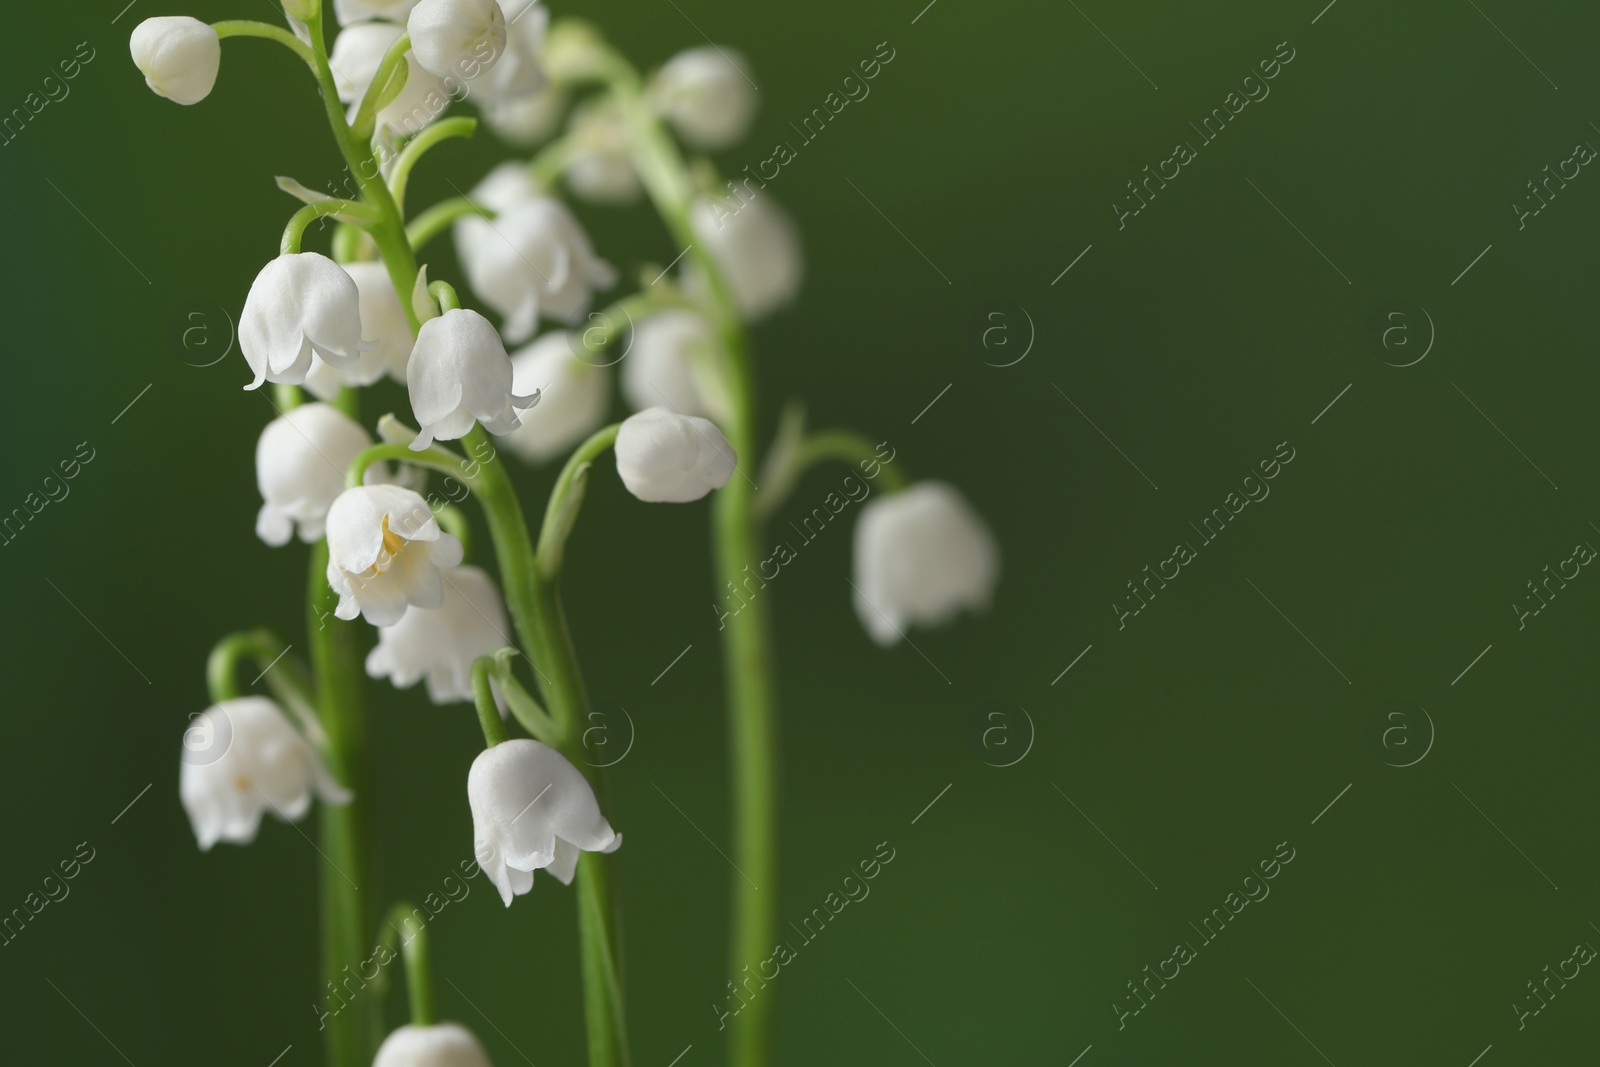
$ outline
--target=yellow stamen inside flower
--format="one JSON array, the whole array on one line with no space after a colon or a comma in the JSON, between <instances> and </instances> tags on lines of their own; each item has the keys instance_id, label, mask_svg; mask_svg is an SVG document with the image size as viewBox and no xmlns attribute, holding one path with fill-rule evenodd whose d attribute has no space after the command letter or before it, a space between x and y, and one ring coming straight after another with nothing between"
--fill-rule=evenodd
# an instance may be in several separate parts
<instances>
[{"instance_id":1,"label":"yellow stamen inside flower","mask_svg":"<svg viewBox=\"0 0 1600 1067\"><path fill-rule=\"evenodd\" d=\"M382 520L381 526L383 551L391 558L397 556L406 543L405 539L391 532L388 525L388 518L386 515Z\"/></svg>"}]
</instances>

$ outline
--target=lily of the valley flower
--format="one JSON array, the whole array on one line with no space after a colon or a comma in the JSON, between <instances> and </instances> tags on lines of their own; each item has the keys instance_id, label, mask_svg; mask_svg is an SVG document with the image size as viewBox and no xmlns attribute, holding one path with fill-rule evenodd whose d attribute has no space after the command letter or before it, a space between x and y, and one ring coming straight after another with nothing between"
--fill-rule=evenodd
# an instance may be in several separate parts
<instances>
[{"instance_id":1,"label":"lily of the valley flower","mask_svg":"<svg viewBox=\"0 0 1600 1067\"><path fill-rule=\"evenodd\" d=\"M690 220L694 230L725 275L741 315L752 322L791 302L798 293L804 271L798 232L789 217L763 192L749 199L699 198L691 205Z\"/></svg>"},{"instance_id":2,"label":"lily of the valley flower","mask_svg":"<svg viewBox=\"0 0 1600 1067\"><path fill-rule=\"evenodd\" d=\"M452 76L469 81L492 67L505 50L507 37L506 18L497 0L421 0L411 10L407 19L407 29L411 37L413 54L424 69L441 77Z\"/></svg>"},{"instance_id":3,"label":"lily of the valley flower","mask_svg":"<svg viewBox=\"0 0 1600 1067\"><path fill-rule=\"evenodd\" d=\"M435 439L450 440L465 436L477 421L495 435L507 435L519 425L518 410L537 404L540 395L519 396L514 394L512 365L499 335L490 322L475 311L456 308L422 324L405 373L413 411L421 428L411 447L420 451Z\"/></svg>"},{"instance_id":4,"label":"lily of the valley flower","mask_svg":"<svg viewBox=\"0 0 1600 1067\"><path fill-rule=\"evenodd\" d=\"M473 290L504 319L504 333L510 343L519 343L531 337L540 314L571 325L581 320L594 290L610 287L616 280L616 270L597 257L579 222L559 200L543 196L517 200L492 221L477 217L463 218L457 228L458 250Z\"/></svg>"},{"instance_id":5,"label":"lily of the valley flower","mask_svg":"<svg viewBox=\"0 0 1600 1067\"><path fill-rule=\"evenodd\" d=\"M468 796L474 822L475 853L479 864L509 907L514 897L531 890L534 870L545 869L565 884L572 882L579 851L611 852L620 847L622 838L607 823L587 779L557 750L530 739L513 739L490 747L478 755L469 771Z\"/></svg>"},{"instance_id":6,"label":"lily of the valley flower","mask_svg":"<svg viewBox=\"0 0 1600 1067\"><path fill-rule=\"evenodd\" d=\"M388 484L346 489L332 504L325 523L329 557L327 581L340 598L334 615L341 619L354 619L358 613L375 626L392 626L401 620L410 605L429 610L440 607L444 597L441 571L461 563L463 547L455 536L443 532L425 500L414 491Z\"/></svg>"},{"instance_id":7,"label":"lily of the valley flower","mask_svg":"<svg viewBox=\"0 0 1600 1067\"><path fill-rule=\"evenodd\" d=\"M256 476L263 503L256 520L256 533L264 543L275 547L286 544L297 527L301 540L310 543L321 539L328 510L344 488L346 467L373 441L364 428L337 409L324 403L307 403L289 410L265 426L256 448Z\"/></svg>"},{"instance_id":8,"label":"lily of the valley flower","mask_svg":"<svg viewBox=\"0 0 1600 1067\"><path fill-rule=\"evenodd\" d=\"M152 90L161 96L183 105L192 105L204 99L213 89L219 70L221 54L220 40L216 31L205 23L188 16L166 16L144 19L130 35L130 50L133 60Z\"/></svg>"},{"instance_id":9,"label":"lily of the valley flower","mask_svg":"<svg viewBox=\"0 0 1600 1067\"><path fill-rule=\"evenodd\" d=\"M376 262L354 262L340 265L357 285L362 334L374 346L362 352L357 361L336 368L315 355L303 385L321 400L333 401L342 385L366 386L387 374L399 382L405 382L407 364L413 343L409 322L385 267Z\"/></svg>"},{"instance_id":10,"label":"lily of the valley flower","mask_svg":"<svg viewBox=\"0 0 1600 1067\"><path fill-rule=\"evenodd\" d=\"M713 367L714 331L702 315L687 309L669 309L646 318L634 327L632 342L622 368L622 388L629 403L636 411L663 405L679 413L722 421L728 414L729 402Z\"/></svg>"},{"instance_id":11,"label":"lily of the valley flower","mask_svg":"<svg viewBox=\"0 0 1600 1067\"><path fill-rule=\"evenodd\" d=\"M660 69L651 87L651 97L657 109L691 146L710 151L722 149L739 140L747 130L756 108L755 89L743 57L731 49L706 44L678 53Z\"/></svg>"},{"instance_id":12,"label":"lily of the valley flower","mask_svg":"<svg viewBox=\"0 0 1600 1067\"><path fill-rule=\"evenodd\" d=\"M478 1039L466 1028L456 1023L446 1022L434 1025L404 1025L390 1033L379 1048L371 1067L492 1067L489 1057Z\"/></svg>"},{"instance_id":13,"label":"lily of the valley flower","mask_svg":"<svg viewBox=\"0 0 1600 1067\"><path fill-rule=\"evenodd\" d=\"M471 671L474 659L509 644L506 616L499 592L488 575L475 566L460 566L442 573L443 602L433 610L408 610L396 624L378 629L378 643L366 658L366 672L373 678L388 677L396 688L408 688L424 677L431 702L439 705L473 700Z\"/></svg>"},{"instance_id":14,"label":"lily of the valley flower","mask_svg":"<svg viewBox=\"0 0 1600 1067\"><path fill-rule=\"evenodd\" d=\"M998 577L999 553L991 532L956 489L942 482L925 481L899 493L876 498L865 506L855 531L854 552L855 608L866 630L881 645L891 645L901 638L905 627L912 624L931 626L945 623L963 609L979 610L986 607Z\"/></svg>"},{"instance_id":15,"label":"lily of the valley flower","mask_svg":"<svg viewBox=\"0 0 1600 1067\"><path fill-rule=\"evenodd\" d=\"M385 22L361 22L344 29L336 38L329 62L340 101L351 106L351 119L377 71L383 56L404 31L400 26ZM442 114L448 103L449 94L442 79L422 68L413 54L408 51L406 80L398 95L377 114L377 122L405 135L414 135Z\"/></svg>"},{"instance_id":16,"label":"lily of the valley flower","mask_svg":"<svg viewBox=\"0 0 1600 1067\"><path fill-rule=\"evenodd\" d=\"M631 416L621 424L615 444L618 472L626 488L636 497L647 502L690 502L726 484L736 468L737 456L717 426L704 418L682 415L661 407L650 408Z\"/></svg>"},{"instance_id":17,"label":"lily of the valley flower","mask_svg":"<svg viewBox=\"0 0 1600 1067\"><path fill-rule=\"evenodd\" d=\"M419 0L334 0L335 14L340 24L344 26L367 19L386 19L402 23Z\"/></svg>"},{"instance_id":18,"label":"lily of the valley flower","mask_svg":"<svg viewBox=\"0 0 1600 1067\"><path fill-rule=\"evenodd\" d=\"M545 90L546 82L540 59L549 22L549 11L537 0L501 0L500 4L506 23L506 36L503 53L495 64L491 76L474 85L475 90L493 100L506 102L531 98Z\"/></svg>"},{"instance_id":19,"label":"lily of the valley flower","mask_svg":"<svg viewBox=\"0 0 1600 1067\"><path fill-rule=\"evenodd\" d=\"M624 118L612 102L586 102L574 109L569 125L566 142L570 157L564 174L568 187L581 198L598 203L628 203L639 197L643 189L633 164Z\"/></svg>"},{"instance_id":20,"label":"lily of the valley flower","mask_svg":"<svg viewBox=\"0 0 1600 1067\"><path fill-rule=\"evenodd\" d=\"M610 403L610 374L605 368L588 364L575 353L579 351L580 339L573 333L560 331L548 333L512 355L513 389L518 393L538 392L541 396L540 406L523 414L520 426L506 438L507 447L531 462L541 462L566 452L601 425Z\"/></svg>"},{"instance_id":21,"label":"lily of the valley flower","mask_svg":"<svg viewBox=\"0 0 1600 1067\"><path fill-rule=\"evenodd\" d=\"M334 261L316 252L282 254L267 264L256 277L247 296L238 331L240 348L256 377L246 389L256 389L264 381L301 385L311 369L314 354L340 371L358 364L362 353L374 346L363 340L359 290L355 281Z\"/></svg>"},{"instance_id":22,"label":"lily of the valley flower","mask_svg":"<svg viewBox=\"0 0 1600 1067\"><path fill-rule=\"evenodd\" d=\"M202 851L221 840L246 845L255 839L262 816L269 810L284 821L296 821L308 812L314 794L325 803L344 804L352 798L332 777L317 754L273 700L254 696L222 701L195 717L185 735L180 777L180 797Z\"/></svg>"}]
</instances>

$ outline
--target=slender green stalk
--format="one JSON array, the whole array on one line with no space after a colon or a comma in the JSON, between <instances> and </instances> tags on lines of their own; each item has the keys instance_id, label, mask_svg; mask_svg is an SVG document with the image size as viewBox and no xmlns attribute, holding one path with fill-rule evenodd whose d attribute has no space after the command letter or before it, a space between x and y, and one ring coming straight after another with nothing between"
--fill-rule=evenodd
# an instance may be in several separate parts
<instances>
[{"instance_id":1,"label":"slender green stalk","mask_svg":"<svg viewBox=\"0 0 1600 1067\"><path fill-rule=\"evenodd\" d=\"M214 648L207 661L208 686L213 703L239 697L242 693L237 676L240 665L250 659L257 668L257 679L263 679L279 703L296 710L298 704L311 709L315 699L314 686L304 667L297 658L287 655L288 650L280 639L269 631L262 629L226 635Z\"/></svg>"},{"instance_id":2,"label":"slender green stalk","mask_svg":"<svg viewBox=\"0 0 1600 1067\"><path fill-rule=\"evenodd\" d=\"M402 901L395 904L389 913L389 925L398 937L406 974L410 1020L413 1025L430 1026L438 1022L431 971L431 957L426 925L415 918L416 909L410 903Z\"/></svg>"},{"instance_id":3,"label":"slender green stalk","mask_svg":"<svg viewBox=\"0 0 1600 1067\"><path fill-rule=\"evenodd\" d=\"M365 206L351 201L331 198L314 204L307 204L295 212L286 227L280 243L280 253L287 254L300 252L304 233L311 222L330 215L346 215L346 221L365 216L368 212Z\"/></svg>"},{"instance_id":4,"label":"slender green stalk","mask_svg":"<svg viewBox=\"0 0 1600 1067\"><path fill-rule=\"evenodd\" d=\"M480 656L474 661L471 674L475 705L487 748L507 741L508 734L496 704L490 682L490 677L496 667L493 656Z\"/></svg>"},{"instance_id":5,"label":"slender green stalk","mask_svg":"<svg viewBox=\"0 0 1600 1067\"><path fill-rule=\"evenodd\" d=\"M539 570L543 577L553 581L560 570L564 559L565 544L574 526L586 492L588 472L595 459L614 444L621 424L611 424L594 433L575 450L564 466L550 495L541 529L537 552Z\"/></svg>"},{"instance_id":6,"label":"slender green stalk","mask_svg":"<svg viewBox=\"0 0 1600 1067\"><path fill-rule=\"evenodd\" d=\"M289 31L281 27L253 20L225 20L210 24L220 40L235 37L254 37L272 40L288 48L315 70L316 63L311 49Z\"/></svg>"},{"instance_id":7,"label":"slender green stalk","mask_svg":"<svg viewBox=\"0 0 1600 1067\"><path fill-rule=\"evenodd\" d=\"M391 93L389 87L394 78L399 77L403 83L406 73L402 72L397 75L398 66L405 63L405 53L411 48L409 34L402 33L391 45L382 58L358 105L357 111L350 123L352 134L355 138L365 141L372 136L376 123L376 116L384 97L392 99L398 88Z\"/></svg>"},{"instance_id":8,"label":"slender green stalk","mask_svg":"<svg viewBox=\"0 0 1600 1067\"><path fill-rule=\"evenodd\" d=\"M442 141L453 138L470 138L475 134L478 124L477 120L469 117L452 117L434 122L410 139L396 157L389 176L389 183L395 203L403 209L410 174L423 155ZM413 247L417 247L417 242L413 241Z\"/></svg>"},{"instance_id":9,"label":"slender green stalk","mask_svg":"<svg viewBox=\"0 0 1600 1067\"><path fill-rule=\"evenodd\" d=\"M419 249L450 228L457 219L469 216L477 216L492 219L496 214L492 209L476 204L467 198L459 197L442 201L426 209L415 217L407 229L407 239L414 249Z\"/></svg>"}]
</instances>

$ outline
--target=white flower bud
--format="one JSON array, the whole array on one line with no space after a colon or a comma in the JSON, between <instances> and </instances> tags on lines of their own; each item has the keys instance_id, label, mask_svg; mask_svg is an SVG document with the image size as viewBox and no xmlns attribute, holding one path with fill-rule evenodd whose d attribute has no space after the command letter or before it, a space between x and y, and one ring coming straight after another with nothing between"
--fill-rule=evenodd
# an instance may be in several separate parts
<instances>
[{"instance_id":1,"label":"white flower bud","mask_svg":"<svg viewBox=\"0 0 1600 1067\"><path fill-rule=\"evenodd\" d=\"M478 1039L466 1028L456 1023L446 1022L435 1025L404 1025L391 1032L381 1045L372 1063L372 1067L492 1067L490 1059Z\"/></svg>"},{"instance_id":2,"label":"white flower bud","mask_svg":"<svg viewBox=\"0 0 1600 1067\"><path fill-rule=\"evenodd\" d=\"M213 89L220 67L221 49L218 33L205 23L188 16L166 16L144 19L130 35L130 50L133 60L152 90L161 96L183 105L192 105L206 98Z\"/></svg>"},{"instance_id":3,"label":"white flower bud","mask_svg":"<svg viewBox=\"0 0 1600 1067\"><path fill-rule=\"evenodd\" d=\"M469 81L493 66L507 47L507 33L505 15L496 0L420 0L409 13L407 27L412 43L412 53L423 68L440 77L450 76Z\"/></svg>"},{"instance_id":4,"label":"white flower bud","mask_svg":"<svg viewBox=\"0 0 1600 1067\"><path fill-rule=\"evenodd\" d=\"M719 422L728 417L730 405L716 370L716 344L712 327L700 313L685 309L671 309L650 316L634 326L632 341L622 368L622 386L627 401L636 411L663 405L681 414L704 417Z\"/></svg>"},{"instance_id":5,"label":"white flower bud","mask_svg":"<svg viewBox=\"0 0 1600 1067\"><path fill-rule=\"evenodd\" d=\"M353 278L330 259L317 253L285 253L268 263L256 277L247 296L238 331L240 349L256 376L247 389L259 388L263 381L291 384L304 383L315 354L338 369L358 364L362 352L374 346L363 341L359 291Z\"/></svg>"},{"instance_id":6,"label":"white flower bud","mask_svg":"<svg viewBox=\"0 0 1600 1067\"><path fill-rule=\"evenodd\" d=\"M514 392L540 394L540 406L522 415L521 425L506 438L507 447L530 462L541 462L568 451L598 428L604 420L610 403L610 374L605 368L588 364L576 353L582 350L578 336L568 332L547 333L512 356Z\"/></svg>"},{"instance_id":7,"label":"white flower bud","mask_svg":"<svg viewBox=\"0 0 1600 1067\"><path fill-rule=\"evenodd\" d=\"M504 319L503 329L508 342L520 343L532 336L540 314L571 325L581 320L594 291L612 286L616 280L616 271L597 257L579 222L560 201L543 195L515 202L493 221L477 217L462 218L456 229L458 251L473 290Z\"/></svg>"},{"instance_id":8,"label":"white flower bud","mask_svg":"<svg viewBox=\"0 0 1600 1067\"><path fill-rule=\"evenodd\" d=\"M744 59L738 52L718 46L706 45L679 52L658 71L649 93L656 108L691 146L709 151L725 148L744 137L756 109L756 91Z\"/></svg>"},{"instance_id":9,"label":"white flower bud","mask_svg":"<svg viewBox=\"0 0 1600 1067\"><path fill-rule=\"evenodd\" d=\"M442 573L443 603L433 610L408 610L396 624L378 629L378 643L366 658L366 672L373 678L388 677L396 688L408 688L425 676L428 695L435 705L474 700L471 674L474 659L512 643L500 594L487 574L475 566L460 566Z\"/></svg>"},{"instance_id":10,"label":"white flower bud","mask_svg":"<svg viewBox=\"0 0 1600 1067\"><path fill-rule=\"evenodd\" d=\"M334 0L334 8L338 22L345 26L367 19L385 19L396 22L404 22L411 9L416 6L418 0Z\"/></svg>"},{"instance_id":11,"label":"white flower bud","mask_svg":"<svg viewBox=\"0 0 1600 1067\"><path fill-rule=\"evenodd\" d=\"M891 645L901 638L906 625L940 625L952 619L961 609L985 609L998 578L999 553L991 532L956 489L942 482L926 481L900 492L867 502L856 527L854 543L855 608L867 632L880 644Z\"/></svg>"},{"instance_id":12,"label":"white flower bud","mask_svg":"<svg viewBox=\"0 0 1600 1067\"><path fill-rule=\"evenodd\" d=\"M725 485L736 469L737 455L715 424L703 418L678 414L661 407L652 407L630 417L622 423L614 446L619 474L629 492L643 501L680 503L696 500Z\"/></svg>"},{"instance_id":13,"label":"white flower bud","mask_svg":"<svg viewBox=\"0 0 1600 1067\"><path fill-rule=\"evenodd\" d=\"M791 302L798 293L803 275L803 263L797 230L788 216L764 192L746 200L700 197L691 205L690 218L694 230L726 277L739 312L752 322ZM692 279L696 289L703 289L703 280Z\"/></svg>"},{"instance_id":14,"label":"white flower bud","mask_svg":"<svg viewBox=\"0 0 1600 1067\"><path fill-rule=\"evenodd\" d=\"M255 839L262 816L269 810L283 821L295 821L307 814L314 794L326 803L345 804L352 796L334 780L311 745L298 733L278 705L269 699L251 696L220 702L194 718L184 735L179 795L201 849L208 850L219 840L246 845Z\"/></svg>"},{"instance_id":15,"label":"white flower bud","mask_svg":"<svg viewBox=\"0 0 1600 1067\"><path fill-rule=\"evenodd\" d=\"M344 29L336 38L329 62L340 101L350 105L348 115L352 121L385 54L404 31L400 26L385 22L362 22ZM442 115L448 104L450 95L443 80L420 66L412 52L408 52L406 80L398 95L377 113L377 123L407 136L414 135Z\"/></svg>"},{"instance_id":16,"label":"white flower bud","mask_svg":"<svg viewBox=\"0 0 1600 1067\"><path fill-rule=\"evenodd\" d=\"M631 150L623 117L613 105L587 102L575 109L569 123L567 143L570 156L565 173L566 184L578 196L591 202L617 204L632 202L641 195L642 186L632 161Z\"/></svg>"},{"instance_id":17,"label":"white flower bud","mask_svg":"<svg viewBox=\"0 0 1600 1067\"><path fill-rule=\"evenodd\" d=\"M329 558L326 578L340 598L335 614L340 619L354 619L358 613L375 626L392 626L404 616L409 605L432 610L444 603L441 570L461 563L462 545L455 536L442 532L425 499L411 490L387 484L347 489L334 501L327 515L326 530Z\"/></svg>"},{"instance_id":18,"label":"white flower bud","mask_svg":"<svg viewBox=\"0 0 1600 1067\"><path fill-rule=\"evenodd\" d=\"M468 797L473 818L475 851L478 863L499 891L506 906L532 888L534 870L546 869L566 885L572 882L579 851L610 853L620 847L622 839L605 820L592 789L580 771L556 750L532 739L514 739L487 748L476 757L469 772Z\"/></svg>"},{"instance_id":19,"label":"white flower bud","mask_svg":"<svg viewBox=\"0 0 1600 1067\"><path fill-rule=\"evenodd\" d=\"M307 403L291 409L268 424L260 436L255 453L257 483L264 502L256 519L256 533L263 542L274 547L286 544L297 526L301 541L312 543L322 538L328 509L344 489L346 469L356 456L372 444L372 439L360 425L335 408L323 403Z\"/></svg>"},{"instance_id":20,"label":"white flower bud","mask_svg":"<svg viewBox=\"0 0 1600 1067\"><path fill-rule=\"evenodd\" d=\"M406 377L413 412L421 428L411 447L420 451L435 439L452 440L467 435L476 420L494 435L507 435L519 425L518 409L538 403L539 395L514 396L512 365L498 333L484 316L468 309L453 309L421 325L407 368Z\"/></svg>"}]
</instances>

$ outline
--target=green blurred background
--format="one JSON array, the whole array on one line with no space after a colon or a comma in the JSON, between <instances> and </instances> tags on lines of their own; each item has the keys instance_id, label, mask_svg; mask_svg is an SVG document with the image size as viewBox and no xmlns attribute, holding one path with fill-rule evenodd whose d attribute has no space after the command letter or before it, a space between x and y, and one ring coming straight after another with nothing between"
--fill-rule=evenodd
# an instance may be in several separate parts
<instances>
[{"instance_id":1,"label":"green blurred background","mask_svg":"<svg viewBox=\"0 0 1600 1067\"><path fill-rule=\"evenodd\" d=\"M784 768L781 915L798 921L883 841L897 858L776 981L780 1063L1097 1064L1548 1064L1592 1061L1600 981L1585 968L1534 1017L1528 984L1599 936L1594 652L1600 581L1585 571L1521 631L1512 603L1584 540L1596 544L1593 319L1600 181L1587 167L1520 231L1512 204L1581 142L1600 146L1593 4L1450 0L1187 4L672 2L553 4L594 20L642 66L711 37L746 52L761 88L761 118L724 169L757 162L884 40L896 59L769 188L802 224L809 266L803 300L756 331L764 412L803 396L815 425L850 425L890 442L915 473L958 483L1001 539L1005 572L991 612L885 652L870 644L850 609L848 529L829 529L770 591L780 647ZM0 153L9 252L5 260L6 511L86 441L95 459L0 555L6 613L2 911L17 907L83 841L95 852L70 889L0 950L0 1058L9 1063L260 1064L318 1064L314 849L273 820L252 846L198 853L176 797L179 736L205 701L203 659L219 634L259 622L299 641L305 549L268 550L254 536L253 440L270 414L236 353L208 368L182 333L200 321L220 344L294 205L271 184L278 173L321 188L341 171L307 77L265 41L228 41L217 91L186 109L149 94L127 56L126 35L146 15L272 18L267 0L165 3L16 4L0 108L19 106L84 41L95 57ZM632 716L636 743L612 775L636 1064L720 1063L728 829L720 676L703 506L645 508L599 476L565 576L569 613L594 696ZM479 1032L499 1064L582 1062L572 893L547 878L508 912L479 878L432 925L442 1012ZM384 898L425 896L472 853L463 780L481 739L470 711L369 686ZM649 211L579 208L601 253L628 271L677 252ZM484 136L437 150L412 186L417 206L465 189L506 152ZM1213 545L1188 531L1283 441L1296 457ZM1213 945L1190 931L1283 841L1296 857ZM1295 57L1212 145L1189 131L1283 41ZM1199 155L1121 231L1111 204L1182 139ZM1122 630L1113 605L1181 539L1200 554ZM1187 939L1199 954L1137 1017L1128 985ZM808 511L843 473L811 473L777 521ZM519 470L526 503L544 500L553 471ZM428 252L433 277L460 277L446 241ZM391 386L368 409L406 408Z\"/></svg>"}]
</instances>

